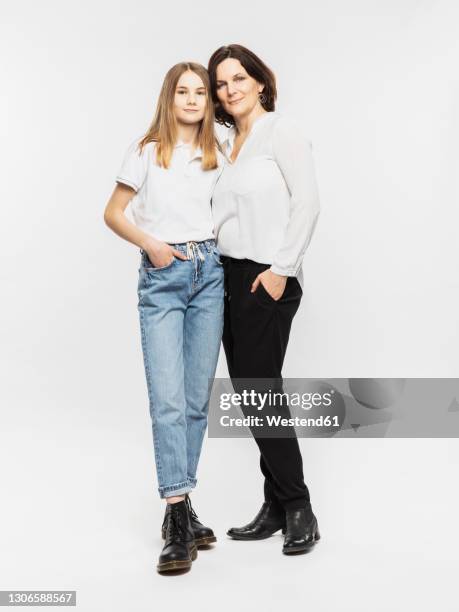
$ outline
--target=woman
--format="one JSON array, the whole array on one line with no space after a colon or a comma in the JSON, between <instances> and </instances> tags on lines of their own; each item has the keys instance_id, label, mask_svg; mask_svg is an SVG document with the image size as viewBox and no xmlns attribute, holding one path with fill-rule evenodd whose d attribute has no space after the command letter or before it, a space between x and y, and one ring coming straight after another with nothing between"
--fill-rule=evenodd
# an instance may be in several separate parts
<instances>
[{"instance_id":1,"label":"woman","mask_svg":"<svg viewBox=\"0 0 459 612\"><path fill-rule=\"evenodd\" d=\"M172 67L165 77L153 122L144 137L130 145L116 180L117 184L106 208L104 221L117 234L140 248L141 256L138 287L138 306L143 354L150 406L159 493L167 502L162 531L165 542L157 567L159 573L188 567L197 555L197 548L216 541L213 530L200 524L187 495L196 485L196 473L207 421L210 379L214 377L222 334L224 278L222 262L214 241L211 211L211 196L221 168L214 133L214 115L207 72L203 66L193 63L181 63ZM134 225L123 213L131 199Z\"/></svg>"},{"instance_id":2,"label":"woman","mask_svg":"<svg viewBox=\"0 0 459 612\"><path fill-rule=\"evenodd\" d=\"M217 123L231 127L223 148L228 159L213 196L213 213L217 242L223 256L225 271L225 316L223 340L230 376L239 391L250 382L251 390L260 382L273 390L281 390L283 365L291 324L302 297L302 259L315 228L319 212L319 204L310 144L301 136L297 126L275 112L276 86L274 73L252 52L238 44L218 48L210 59L208 67ZM258 436L254 427L253 433L260 450L260 465L264 480L264 504L255 519L243 527L230 529L227 534L238 540L263 539L282 529L285 534L283 552L289 554L306 550L320 538L316 519L312 511L308 489L304 481L301 454L294 429L282 433L283 437ZM251 405L252 414L258 406Z\"/></svg>"}]
</instances>

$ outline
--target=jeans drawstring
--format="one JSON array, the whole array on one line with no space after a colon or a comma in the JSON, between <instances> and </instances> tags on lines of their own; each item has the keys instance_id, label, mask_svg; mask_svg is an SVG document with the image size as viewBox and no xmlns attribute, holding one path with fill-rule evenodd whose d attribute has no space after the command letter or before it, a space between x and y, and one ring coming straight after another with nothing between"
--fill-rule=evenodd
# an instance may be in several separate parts
<instances>
[{"instance_id":1,"label":"jeans drawstring","mask_svg":"<svg viewBox=\"0 0 459 612\"><path fill-rule=\"evenodd\" d=\"M204 262L205 258L200 249L198 244L194 241L189 241L186 243L187 247L187 258L194 262L195 271L195 275L194 280L197 281L199 268L200 266L199 261Z\"/></svg>"}]
</instances>

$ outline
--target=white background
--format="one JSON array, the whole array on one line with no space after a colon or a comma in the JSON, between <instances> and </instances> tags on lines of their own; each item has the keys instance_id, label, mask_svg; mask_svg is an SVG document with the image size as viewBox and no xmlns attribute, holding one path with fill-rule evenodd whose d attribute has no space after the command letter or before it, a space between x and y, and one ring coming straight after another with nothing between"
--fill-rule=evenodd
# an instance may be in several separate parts
<instances>
[{"instance_id":1,"label":"white background","mask_svg":"<svg viewBox=\"0 0 459 612\"><path fill-rule=\"evenodd\" d=\"M164 73L172 64L186 59L206 63L215 48L235 41L250 47L272 67L278 78L280 110L303 121L312 142L323 210L304 264L305 295L294 325L284 370L285 377L457 377L459 288L458 273L458 114L459 8L455 2L420 0L269 2L98 2L2 1L0 6L1 100L0 193L3 213L0 227L2 314L1 318L0 539L0 589L77 589L79 610L151 610L167 604L192 610L307 608L311 610L454 610L458 536L457 470L459 462L458 440L302 440L305 472L323 538L312 554L290 558L281 555L281 536L252 544L226 539L226 528L250 521L261 503L261 480L254 441L206 439L194 501L200 516L214 527L220 541L214 550L201 552L190 573L169 579L155 574L162 506L157 498L149 417L136 308L139 249L115 237L103 223L103 211L127 145L149 126ZM227 375L222 354L217 375Z\"/></svg>"}]
</instances>

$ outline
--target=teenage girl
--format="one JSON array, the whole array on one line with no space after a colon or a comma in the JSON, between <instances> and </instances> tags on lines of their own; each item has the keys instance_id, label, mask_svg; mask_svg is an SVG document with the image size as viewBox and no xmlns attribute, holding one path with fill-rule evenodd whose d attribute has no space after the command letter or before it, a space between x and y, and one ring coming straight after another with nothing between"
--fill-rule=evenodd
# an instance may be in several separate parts
<instances>
[{"instance_id":1,"label":"teenage girl","mask_svg":"<svg viewBox=\"0 0 459 612\"><path fill-rule=\"evenodd\" d=\"M220 255L214 240L211 199L214 187L221 170L221 155L218 150L214 133L214 114L207 71L202 65L187 62L174 65L165 77L153 122L145 135L130 145L116 179L117 184L105 210L104 221L119 236L137 246L141 253L138 288L138 306L143 354L152 426L159 495L167 501L162 531L165 542L157 567L159 572L188 568L197 555L197 548L216 541L213 530L200 524L187 495L197 485L196 474L204 434L206 429L209 397L209 379L214 378L223 328L224 276ZM134 225L123 213L130 202L132 206Z\"/></svg>"}]
</instances>

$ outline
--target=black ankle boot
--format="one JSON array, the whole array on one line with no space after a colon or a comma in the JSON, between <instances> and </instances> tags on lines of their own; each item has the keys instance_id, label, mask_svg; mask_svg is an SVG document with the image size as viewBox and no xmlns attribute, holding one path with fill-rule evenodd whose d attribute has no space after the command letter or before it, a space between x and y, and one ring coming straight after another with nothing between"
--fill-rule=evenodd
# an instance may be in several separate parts
<instances>
[{"instance_id":1,"label":"black ankle boot","mask_svg":"<svg viewBox=\"0 0 459 612\"><path fill-rule=\"evenodd\" d=\"M320 535L316 518L308 506L297 510L286 510L286 520L287 526L285 534L285 538L282 552L285 554L291 554L305 551L313 546L315 542L320 539Z\"/></svg>"},{"instance_id":2,"label":"black ankle boot","mask_svg":"<svg viewBox=\"0 0 459 612\"><path fill-rule=\"evenodd\" d=\"M167 504L165 518L163 524L165 531L165 543L158 562L157 567L158 572L164 572L190 568L197 555L197 550L191 525L189 513L185 501L172 504Z\"/></svg>"},{"instance_id":3,"label":"black ankle boot","mask_svg":"<svg viewBox=\"0 0 459 612\"><path fill-rule=\"evenodd\" d=\"M189 513L191 527L194 535L196 545L198 548L206 546L217 541L217 539L212 529L203 525L199 520L197 515L193 508L188 494L186 494L185 502ZM165 539L166 535L167 516L169 504L167 506L162 528L162 538Z\"/></svg>"},{"instance_id":4,"label":"black ankle boot","mask_svg":"<svg viewBox=\"0 0 459 612\"><path fill-rule=\"evenodd\" d=\"M192 506L188 493L185 500L187 505L190 517L190 520L195 540L197 547L201 547L206 546L217 541L217 539L212 529L203 525L199 520L197 515Z\"/></svg>"},{"instance_id":5,"label":"black ankle boot","mask_svg":"<svg viewBox=\"0 0 459 612\"><path fill-rule=\"evenodd\" d=\"M286 519L284 510L277 504L271 501L265 501L257 515L251 522L244 526L239 528L233 527L227 533L231 538L239 540L257 540L264 539L271 536L280 529L284 531L286 524Z\"/></svg>"}]
</instances>

